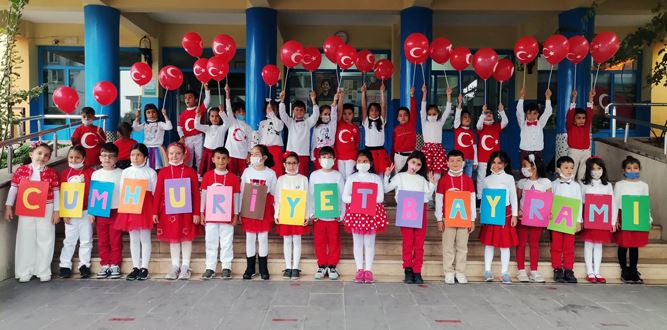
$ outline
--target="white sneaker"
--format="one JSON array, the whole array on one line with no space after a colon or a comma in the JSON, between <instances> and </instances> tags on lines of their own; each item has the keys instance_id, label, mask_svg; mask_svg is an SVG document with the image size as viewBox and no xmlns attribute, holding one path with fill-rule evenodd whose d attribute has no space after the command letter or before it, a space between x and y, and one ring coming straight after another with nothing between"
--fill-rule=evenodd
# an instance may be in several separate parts
<instances>
[{"instance_id":1,"label":"white sneaker","mask_svg":"<svg viewBox=\"0 0 667 330\"><path fill-rule=\"evenodd\" d=\"M176 265L172 265L172 267L169 273L166 274L165 279L170 280L175 280L179 277L180 267Z\"/></svg>"},{"instance_id":2,"label":"white sneaker","mask_svg":"<svg viewBox=\"0 0 667 330\"><path fill-rule=\"evenodd\" d=\"M455 284L455 274L450 272L446 273L445 274L444 282L447 284Z\"/></svg>"},{"instance_id":3,"label":"white sneaker","mask_svg":"<svg viewBox=\"0 0 667 330\"><path fill-rule=\"evenodd\" d=\"M21 283L25 283L29 282L32 278L32 276L30 275L26 276L23 276L18 279L19 282Z\"/></svg>"},{"instance_id":4,"label":"white sneaker","mask_svg":"<svg viewBox=\"0 0 667 330\"><path fill-rule=\"evenodd\" d=\"M49 275L40 277L39 276L40 282L49 282L51 279L51 275Z\"/></svg>"},{"instance_id":5,"label":"white sneaker","mask_svg":"<svg viewBox=\"0 0 667 330\"><path fill-rule=\"evenodd\" d=\"M112 265L110 268L110 273L111 271L109 278L112 279L118 279L121 277L121 273L120 268L118 265Z\"/></svg>"},{"instance_id":6,"label":"white sneaker","mask_svg":"<svg viewBox=\"0 0 667 330\"><path fill-rule=\"evenodd\" d=\"M519 282L521 282L525 283L530 281L530 280L527 273L525 269L520 269L522 270L518 270L517 274L517 278Z\"/></svg>"},{"instance_id":7,"label":"white sneaker","mask_svg":"<svg viewBox=\"0 0 667 330\"><path fill-rule=\"evenodd\" d=\"M530 276L530 281L537 283L544 283L545 281L545 280L542 275L539 271L531 271Z\"/></svg>"},{"instance_id":8,"label":"white sneaker","mask_svg":"<svg viewBox=\"0 0 667 330\"><path fill-rule=\"evenodd\" d=\"M178 278L180 280L189 280L191 276L191 270L189 266L190 265L182 265L180 269L179 275Z\"/></svg>"},{"instance_id":9,"label":"white sneaker","mask_svg":"<svg viewBox=\"0 0 667 330\"><path fill-rule=\"evenodd\" d=\"M320 280L322 279L326 276L328 268L326 267L319 267L315 274L314 273L314 277L316 280Z\"/></svg>"},{"instance_id":10,"label":"white sneaker","mask_svg":"<svg viewBox=\"0 0 667 330\"><path fill-rule=\"evenodd\" d=\"M466 275L463 273L459 273L457 272L455 276L456 281L460 284L467 284L468 282Z\"/></svg>"}]
</instances>

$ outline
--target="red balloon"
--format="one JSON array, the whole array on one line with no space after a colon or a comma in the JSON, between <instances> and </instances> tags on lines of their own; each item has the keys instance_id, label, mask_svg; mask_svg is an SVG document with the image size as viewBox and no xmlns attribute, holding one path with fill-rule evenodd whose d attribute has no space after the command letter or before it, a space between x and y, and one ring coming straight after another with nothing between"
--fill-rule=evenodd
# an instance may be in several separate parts
<instances>
[{"instance_id":1,"label":"red balloon","mask_svg":"<svg viewBox=\"0 0 667 330\"><path fill-rule=\"evenodd\" d=\"M601 32L594 37L591 43L591 54L595 62L599 64L607 61L613 57L619 49L620 45L620 40L617 35L613 32Z\"/></svg>"},{"instance_id":2,"label":"red balloon","mask_svg":"<svg viewBox=\"0 0 667 330\"><path fill-rule=\"evenodd\" d=\"M131 79L140 86L143 86L152 80L152 70L150 66L146 63L142 62L136 62L131 66L130 73Z\"/></svg>"},{"instance_id":3,"label":"red balloon","mask_svg":"<svg viewBox=\"0 0 667 330\"><path fill-rule=\"evenodd\" d=\"M417 64L423 64L427 60L429 53L429 44L428 40L424 34L416 32L411 34L405 39L404 46L404 52L407 59L410 63Z\"/></svg>"},{"instance_id":4,"label":"red balloon","mask_svg":"<svg viewBox=\"0 0 667 330\"><path fill-rule=\"evenodd\" d=\"M94 97L97 102L103 106L109 105L115 101L117 97L118 93L116 86L112 83L108 81L100 81L94 86L93 93Z\"/></svg>"},{"instance_id":5,"label":"red balloon","mask_svg":"<svg viewBox=\"0 0 667 330\"><path fill-rule=\"evenodd\" d=\"M430 48L430 55L433 60L437 63L442 64L446 63L449 59L451 54L452 48L452 42L445 38L435 38L432 42Z\"/></svg>"},{"instance_id":6,"label":"red balloon","mask_svg":"<svg viewBox=\"0 0 667 330\"><path fill-rule=\"evenodd\" d=\"M576 35L568 39L569 49L567 56L566 56L568 60L574 64L577 64L584 60L584 58L588 55L590 48L589 43L585 37L580 35Z\"/></svg>"},{"instance_id":7,"label":"red balloon","mask_svg":"<svg viewBox=\"0 0 667 330\"><path fill-rule=\"evenodd\" d=\"M372 52L366 49L357 52L356 64L355 62L356 67L359 71L364 73L368 72L372 70L375 64L375 58Z\"/></svg>"},{"instance_id":8,"label":"red balloon","mask_svg":"<svg viewBox=\"0 0 667 330\"><path fill-rule=\"evenodd\" d=\"M212 77L208 74L207 69L208 63L208 59L204 58L200 58L194 63L193 68L193 72L197 80L198 80L203 83L208 83Z\"/></svg>"},{"instance_id":9,"label":"red balloon","mask_svg":"<svg viewBox=\"0 0 667 330\"><path fill-rule=\"evenodd\" d=\"M524 36L515 43L514 49L514 53L518 61L524 64L528 64L535 60L539 52L539 44L535 37L531 36Z\"/></svg>"},{"instance_id":10,"label":"red balloon","mask_svg":"<svg viewBox=\"0 0 667 330\"><path fill-rule=\"evenodd\" d=\"M182 46L187 53L192 56L198 58L202 56L203 50L203 42L201 37L198 33L194 32L188 32L183 36L182 41Z\"/></svg>"},{"instance_id":11,"label":"red balloon","mask_svg":"<svg viewBox=\"0 0 667 330\"><path fill-rule=\"evenodd\" d=\"M281 59L284 65L288 68L293 68L301 62L303 55L303 46L298 41L290 40L283 44L280 49L280 53Z\"/></svg>"},{"instance_id":12,"label":"red balloon","mask_svg":"<svg viewBox=\"0 0 667 330\"><path fill-rule=\"evenodd\" d=\"M356 50L352 46L344 44L344 45L339 46L336 52L337 56L337 62L338 66L342 68L343 70L348 69L355 64L357 56Z\"/></svg>"},{"instance_id":13,"label":"red balloon","mask_svg":"<svg viewBox=\"0 0 667 330\"><path fill-rule=\"evenodd\" d=\"M160 70L158 78L160 85L164 88L168 90L173 90L178 89L181 85L183 81L183 75L181 71L176 67L172 65L167 65Z\"/></svg>"},{"instance_id":14,"label":"red balloon","mask_svg":"<svg viewBox=\"0 0 667 330\"><path fill-rule=\"evenodd\" d=\"M394 68L393 64L390 60L386 59L381 59L375 64L374 71L376 77L383 81L385 80L389 80L391 77L393 73Z\"/></svg>"},{"instance_id":15,"label":"red balloon","mask_svg":"<svg viewBox=\"0 0 667 330\"><path fill-rule=\"evenodd\" d=\"M263 80L268 86L272 86L276 84L278 81L280 77L280 72L279 68L275 65L271 64L268 64L263 67L261 75Z\"/></svg>"},{"instance_id":16,"label":"red balloon","mask_svg":"<svg viewBox=\"0 0 667 330\"><path fill-rule=\"evenodd\" d=\"M316 71L319 67L322 59L320 51L315 47L303 48L303 56L301 60L301 63L306 70L312 72Z\"/></svg>"},{"instance_id":17,"label":"red balloon","mask_svg":"<svg viewBox=\"0 0 667 330\"><path fill-rule=\"evenodd\" d=\"M508 58L504 58L499 60L496 68L493 74L494 79L500 82L504 82L509 80L512 76L514 71L514 65L511 60L507 59Z\"/></svg>"},{"instance_id":18,"label":"red balloon","mask_svg":"<svg viewBox=\"0 0 667 330\"><path fill-rule=\"evenodd\" d=\"M337 63L337 57L336 52L339 46L344 44L344 41L339 37L335 35L331 35L324 41L323 45L323 49L326 57L333 63Z\"/></svg>"},{"instance_id":19,"label":"red balloon","mask_svg":"<svg viewBox=\"0 0 667 330\"><path fill-rule=\"evenodd\" d=\"M236 44L234 39L230 36L226 34L219 34L213 39L212 46L212 50L215 55L222 56L220 57L226 61L224 62L229 62L234 56L236 52Z\"/></svg>"},{"instance_id":20,"label":"red balloon","mask_svg":"<svg viewBox=\"0 0 667 330\"><path fill-rule=\"evenodd\" d=\"M547 39L544 43L543 54L548 63L555 65L561 62L567 55L569 51L569 43L567 38L562 35L558 34L554 34Z\"/></svg>"},{"instance_id":21,"label":"red balloon","mask_svg":"<svg viewBox=\"0 0 667 330\"><path fill-rule=\"evenodd\" d=\"M483 80L488 80L493 74L495 70L498 63L498 55L493 49L489 48L481 48L474 54L472 64L475 71Z\"/></svg>"},{"instance_id":22,"label":"red balloon","mask_svg":"<svg viewBox=\"0 0 667 330\"><path fill-rule=\"evenodd\" d=\"M206 67L206 71L211 78L218 82L224 79L227 75L229 71L229 64L225 59L223 55L216 55L209 59Z\"/></svg>"},{"instance_id":23,"label":"red balloon","mask_svg":"<svg viewBox=\"0 0 667 330\"><path fill-rule=\"evenodd\" d=\"M57 108L66 113L69 114L73 113L79 105L79 96L76 90L70 87L66 86L61 86L54 91L52 97L53 101Z\"/></svg>"},{"instance_id":24,"label":"red balloon","mask_svg":"<svg viewBox=\"0 0 667 330\"><path fill-rule=\"evenodd\" d=\"M467 48L462 47L458 47L451 50L450 62L451 66L457 71L461 71L467 68L471 64L472 60L472 56L470 50Z\"/></svg>"}]
</instances>

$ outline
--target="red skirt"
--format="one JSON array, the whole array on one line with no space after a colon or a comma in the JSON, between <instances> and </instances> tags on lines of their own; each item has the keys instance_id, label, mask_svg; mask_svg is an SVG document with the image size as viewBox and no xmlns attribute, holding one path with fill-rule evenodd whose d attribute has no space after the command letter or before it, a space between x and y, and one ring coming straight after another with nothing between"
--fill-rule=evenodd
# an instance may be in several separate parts
<instances>
[{"instance_id":1,"label":"red skirt","mask_svg":"<svg viewBox=\"0 0 667 330\"><path fill-rule=\"evenodd\" d=\"M504 226L492 225L482 225L480 232L479 239L482 244L496 247L497 248L510 248L518 245L518 236L516 230L516 228L511 226L511 211L510 206L506 206L506 221Z\"/></svg>"},{"instance_id":2,"label":"red skirt","mask_svg":"<svg viewBox=\"0 0 667 330\"><path fill-rule=\"evenodd\" d=\"M313 155L314 159L313 161L314 171L322 169L322 168L319 161L319 155L321 148L315 148L313 151ZM334 165L333 165L332 169L337 170L337 161L334 161Z\"/></svg>"},{"instance_id":3,"label":"red skirt","mask_svg":"<svg viewBox=\"0 0 667 330\"><path fill-rule=\"evenodd\" d=\"M249 218L241 217L242 227L245 232L256 233L269 232L272 228L274 221L274 197L269 193L266 198L266 205L264 213L262 220L253 219Z\"/></svg>"},{"instance_id":4,"label":"red skirt","mask_svg":"<svg viewBox=\"0 0 667 330\"><path fill-rule=\"evenodd\" d=\"M377 149L370 149L373 158L374 168L375 173L379 175L383 175L387 167L389 167L392 163L386 150L386 149L377 147Z\"/></svg>"},{"instance_id":5,"label":"red skirt","mask_svg":"<svg viewBox=\"0 0 667 330\"><path fill-rule=\"evenodd\" d=\"M425 143L421 150L425 155L427 162L428 170L438 174L447 170L446 156L446 152L442 144L434 143Z\"/></svg>"},{"instance_id":6,"label":"red skirt","mask_svg":"<svg viewBox=\"0 0 667 330\"><path fill-rule=\"evenodd\" d=\"M646 246L648 244L649 236L649 232L633 231L628 231L618 230L615 234L615 238L616 242L619 247L628 248L637 248ZM618 218L619 224L622 220L622 212L623 211L619 210Z\"/></svg>"},{"instance_id":7,"label":"red skirt","mask_svg":"<svg viewBox=\"0 0 667 330\"><path fill-rule=\"evenodd\" d=\"M283 150L281 146L273 145L271 146L267 146L268 151L272 156L275 164L272 168L276 174L276 177L279 177L284 174L284 167L282 161Z\"/></svg>"},{"instance_id":8,"label":"red skirt","mask_svg":"<svg viewBox=\"0 0 667 330\"><path fill-rule=\"evenodd\" d=\"M150 230L154 227L152 211L153 207L153 193L148 191L145 195L141 214L132 214L118 213L118 214L114 223L114 229L126 232L144 229Z\"/></svg>"},{"instance_id":9,"label":"red skirt","mask_svg":"<svg viewBox=\"0 0 667 330\"><path fill-rule=\"evenodd\" d=\"M583 229L580 237L583 241L587 242L600 243L611 243L613 236L611 230L591 229Z\"/></svg>"},{"instance_id":10,"label":"red skirt","mask_svg":"<svg viewBox=\"0 0 667 330\"><path fill-rule=\"evenodd\" d=\"M278 224L277 226L276 224L276 233L281 236L300 235L306 235L310 233L310 226L306 225L305 226L287 225Z\"/></svg>"},{"instance_id":11,"label":"red skirt","mask_svg":"<svg viewBox=\"0 0 667 330\"><path fill-rule=\"evenodd\" d=\"M212 159L214 152L214 150L203 148L202 159L201 157L201 162L199 165L198 171L199 175L203 177L205 173L206 173L211 170L215 169L215 165L213 164Z\"/></svg>"},{"instance_id":12,"label":"red skirt","mask_svg":"<svg viewBox=\"0 0 667 330\"><path fill-rule=\"evenodd\" d=\"M163 242L174 243L178 243L186 241L193 241L197 235L202 235L205 233L204 227L198 224L193 224L193 216L191 213L185 214L166 215L164 208L161 208L159 217L159 221L157 225L157 239Z\"/></svg>"},{"instance_id":13,"label":"red skirt","mask_svg":"<svg viewBox=\"0 0 667 330\"><path fill-rule=\"evenodd\" d=\"M362 234L378 234L384 232L388 225L387 215L382 203L376 203L376 215L374 216L350 212L350 206L347 204L344 220L345 229L347 233Z\"/></svg>"}]
</instances>

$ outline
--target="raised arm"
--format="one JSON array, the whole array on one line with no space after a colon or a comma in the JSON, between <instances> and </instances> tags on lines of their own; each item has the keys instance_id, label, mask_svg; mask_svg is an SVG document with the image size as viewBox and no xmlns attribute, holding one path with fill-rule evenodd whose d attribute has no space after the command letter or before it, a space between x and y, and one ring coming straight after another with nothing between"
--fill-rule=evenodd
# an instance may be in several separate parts
<instances>
[{"instance_id":1,"label":"raised arm","mask_svg":"<svg viewBox=\"0 0 667 330\"><path fill-rule=\"evenodd\" d=\"M544 128L547 124L551 115L552 115L553 111L551 100L552 93L550 89L546 89L548 90L545 93L545 110L543 114L540 117L538 121L540 125L540 127Z\"/></svg>"},{"instance_id":2,"label":"raised arm","mask_svg":"<svg viewBox=\"0 0 667 330\"><path fill-rule=\"evenodd\" d=\"M525 124L524 102L525 94L525 87L520 90L520 95L516 108L516 116L519 127L523 127Z\"/></svg>"},{"instance_id":3,"label":"raised arm","mask_svg":"<svg viewBox=\"0 0 667 330\"><path fill-rule=\"evenodd\" d=\"M195 108L196 113L194 125L194 128L199 131L203 133L208 134L208 131L210 126L209 125L201 124L201 114L200 107Z\"/></svg>"},{"instance_id":4,"label":"raised arm","mask_svg":"<svg viewBox=\"0 0 667 330\"><path fill-rule=\"evenodd\" d=\"M501 104L499 104L498 109L501 119L501 129L503 129L508 125L509 121L504 109L504 106Z\"/></svg>"},{"instance_id":5,"label":"raised arm","mask_svg":"<svg viewBox=\"0 0 667 330\"><path fill-rule=\"evenodd\" d=\"M203 102L204 106L208 109L209 105L210 105L211 95L208 85L209 84L204 84L205 94L205 96Z\"/></svg>"},{"instance_id":6,"label":"raised arm","mask_svg":"<svg viewBox=\"0 0 667 330\"><path fill-rule=\"evenodd\" d=\"M368 114L366 93L367 89L366 84L361 85L361 107L362 123L366 121Z\"/></svg>"},{"instance_id":7,"label":"raised arm","mask_svg":"<svg viewBox=\"0 0 667 330\"><path fill-rule=\"evenodd\" d=\"M459 128L461 123L462 104L463 98L462 94L460 93L459 92L458 98L458 102L457 107L455 113L454 124L453 122L454 128Z\"/></svg>"},{"instance_id":8,"label":"raised arm","mask_svg":"<svg viewBox=\"0 0 667 330\"><path fill-rule=\"evenodd\" d=\"M423 85L422 86L422 97L420 111L420 120L422 124L422 126L426 123L427 119L427 111L426 106L427 108L427 101L426 103L427 97L427 89L425 84Z\"/></svg>"},{"instance_id":9,"label":"raised arm","mask_svg":"<svg viewBox=\"0 0 667 330\"><path fill-rule=\"evenodd\" d=\"M484 122L484 118L485 116L484 112L487 111L487 106L485 105L483 105L482 110L482 114L479 116L478 121L476 125L477 130L479 131L483 129Z\"/></svg>"},{"instance_id":10,"label":"raised arm","mask_svg":"<svg viewBox=\"0 0 667 330\"><path fill-rule=\"evenodd\" d=\"M384 120L386 123L387 115L387 102L385 92L385 86L383 82L381 82L380 90L381 96L381 116Z\"/></svg>"},{"instance_id":11,"label":"raised arm","mask_svg":"<svg viewBox=\"0 0 667 330\"><path fill-rule=\"evenodd\" d=\"M410 118L409 122L412 127L416 127L417 120L416 119L418 114L416 100L414 96L414 91L415 91L414 87L410 87L410 105L409 109L410 113Z\"/></svg>"},{"instance_id":12,"label":"raised arm","mask_svg":"<svg viewBox=\"0 0 667 330\"><path fill-rule=\"evenodd\" d=\"M140 110L137 110L135 114L135 116L134 120L132 124L132 128L134 132L138 132L143 130L144 128L142 124L140 123L140 119L141 115L140 114Z\"/></svg>"},{"instance_id":13,"label":"raised arm","mask_svg":"<svg viewBox=\"0 0 667 330\"><path fill-rule=\"evenodd\" d=\"M452 100L451 102L452 89L448 87L447 92L447 101L444 112L443 113L439 121L443 126L445 122L451 113L452 111Z\"/></svg>"},{"instance_id":14,"label":"raised arm","mask_svg":"<svg viewBox=\"0 0 667 330\"><path fill-rule=\"evenodd\" d=\"M294 124L294 120L290 117L286 111L286 107L284 102L285 96L285 91L281 91L280 96L279 110L280 118L288 128L288 129Z\"/></svg>"},{"instance_id":15,"label":"raised arm","mask_svg":"<svg viewBox=\"0 0 667 330\"><path fill-rule=\"evenodd\" d=\"M310 98L313 105L313 109L312 114L308 117L307 124L308 122L308 127L312 127L311 128L315 126L319 118L319 107L317 103L317 96L315 92L316 91L311 91L310 94Z\"/></svg>"}]
</instances>

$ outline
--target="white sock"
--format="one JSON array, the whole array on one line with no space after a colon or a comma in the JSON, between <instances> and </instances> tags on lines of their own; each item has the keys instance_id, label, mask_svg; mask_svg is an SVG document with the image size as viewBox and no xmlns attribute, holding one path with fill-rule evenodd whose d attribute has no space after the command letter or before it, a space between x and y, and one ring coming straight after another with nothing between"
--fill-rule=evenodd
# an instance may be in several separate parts
<instances>
[{"instance_id":1,"label":"white sock","mask_svg":"<svg viewBox=\"0 0 667 330\"><path fill-rule=\"evenodd\" d=\"M247 231L246 236L246 253L247 257L254 257L256 254L256 246L257 234L255 233L248 233Z\"/></svg>"},{"instance_id":2,"label":"white sock","mask_svg":"<svg viewBox=\"0 0 667 330\"><path fill-rule=\"evenodd\" d=\"M368 234L364 236L365 259L365 270L368 271L372 271L372 265L374 260L375 250L375 234Z\"/></svg>"},{"instance_id":3,"label":"white sock","mask_svg":"<svg viewBox=\"0 0 667 330\"><path fill-rule=\"evenodd\" d=\"M501 270L502 274L504 274L508 273L510 257L510 248L500 248L501 262Z\"/></svg>"},{"instance_id":4,"label":"white sock","mask_svg":"<svg viewBox=\"0 0 667 330\"><path fill-rule=\"evenodd\" d=\"M259 243L259 257L267 257L268 255L268 232L261 232L263 233L258 233L257 236Z\"/></svg>"},{"instance_id":5,"label":"white sock","mask_svg":"<svg viewBox=\"0 0 667 330\"><path fill-rule=\"evenodd\" d=\"M584 244L584 256L587 273L587 275L593 275L595 274L593 268L593 253L594 243L592 242L585 241Z\"/></svg>"},{"instance_id":6,"label":"white sock","mask_svg":"<svg viewBox=\"0 0 667 330\"><path fill-rule=\"evenodd\" d=\"M292 269L300 269L301 247L301 235L294 235L293 238L293 258Z\"/></svg>"},{"instance_id":7,"label":"white sock","mask_svg":"<svg viewBox=\"0 0 667 330\"><path fill-rule=\"evenodd\" d=\"M600 275L601 259L602 259L603 249L602 243L595 243L593 250L593 258L594 264L593 262L594 268L593 266L594 274L596 275Z\"/></svg>"},{"instance_id":8,"label":"white sock","mask_svg":"<svg viewBox=\"0 0 667 330\"><path fill-rule=\"evenodd\" d=\"M171 262L172 266L177 266L178 268L179 264L181 245L180 243L170 243L170 248Z\"/></svg>"},{"instance_id":9,"label":"white sock","mask_svg":"<svg viewBox=\"0 0 667 330\"><path fill-rule=\"evenodd\" d=\"M485 271L490 272L491 270L491 265L493 260L494 254L494 247L492 246L487 245L485 246L484 255L484 266Z\"/></svg>"},{"instance_id":10,"label":"white sock","mask_svg":"<svg viewBox=\"0 0 667 330\"><path fill-rule=\"evenodd\" d=\"M293 237L295 236L289 235L283 237L283 246L284 258L286 266L286 269L292 269L292 245Z\"/></svg>"},{"instance_id":11,"label":"white sock","mask_svg":"<svg viewBox=\"0 0 667 330\"><path fill-rule=\"evenodd\" d=\"M189 267L191 259L192 249L192 241L183 241L185 242L181 242L182 252L183 256L182 265Z\"/></svg>"},{"instance_id":12,"label":"white sock","mask_svg":"<svg viewBox=\"0 0 667 330\"><path fill-rule=\"evenodd\" d=\"M129 231L130 241L130 247L132 262L134 268L139 268L140 266L141 249L140 242L140 230L133 230Z\"/></svg>"},{"instance_id":13,"label":"white sock","mask_svg":"<svg viewBox=\"0 0 667 330\"><path fill-rule=\"evenodd\" d=\"M359 234L354 234L353 232L353 253L357 270L363 270L363 256L364 240L363 235Z\"/></svg>"},{"instance_id":14,"label":"white sock","mask_svg":"<svg viewBox=\"0 0 667 330\"><path fill-rule=\"evenodd\" d=\"M148 269L149 267L152 250L151 235L151 231L143 229L140 232L140 238L142 250L141 257L142 257L141 264L141 268L145 268Z\"/></svg>"},{"instance_id":15,"label":"white sock","mask_svg":"<svg viewBox=\"0 0 667 330\"><path fill-rule=\"evenodd\" d=\"M434 174L435 182L439 182L440 176L441 178L441 173L436 173Z\"/></svg>"}]
</instances>

